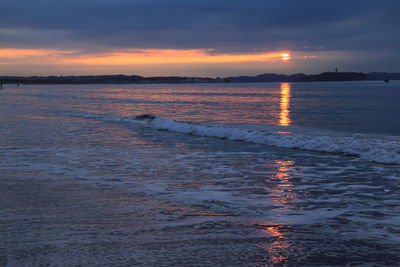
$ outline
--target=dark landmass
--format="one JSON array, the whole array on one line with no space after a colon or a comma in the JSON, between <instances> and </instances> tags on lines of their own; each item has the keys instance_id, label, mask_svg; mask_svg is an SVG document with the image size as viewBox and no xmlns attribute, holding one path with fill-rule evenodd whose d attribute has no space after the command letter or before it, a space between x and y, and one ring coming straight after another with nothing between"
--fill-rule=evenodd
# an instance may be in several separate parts
<instances>
[{"instance_id":1,"label":"dark landmass","mask_svg":"<svg viewBox=\"0 0 400 267\"><path fill-rule=\"evenodd\" d=\"M101 75L79 76L32 76L28 77L14 76L0 76L0 83L5 84L9 83L30 84L136 84L159 83L232 83L272 82L318 82L341 81L387 80L400 80L400 73L373 72L369 73L349 72L324 72L324 73L313 75L308 75L300 73L290 75L270 73L253 76L241 76L221 78L195 77L181 77L177 76L155 77L144 77L136 75Z\"/></svg>"},{"instance_id":2,"label":"dark landmass","mask_svg":"<svg viewBox=\"0 0 400 267\"><path fill-rule=\"evenodd\" d=\"M368 75L363 73L349 72L326 72L316 75L308 75L302 78L301 81L307 82L322 81L359 81L368 80Z\"/></svg>"}]
</instances>

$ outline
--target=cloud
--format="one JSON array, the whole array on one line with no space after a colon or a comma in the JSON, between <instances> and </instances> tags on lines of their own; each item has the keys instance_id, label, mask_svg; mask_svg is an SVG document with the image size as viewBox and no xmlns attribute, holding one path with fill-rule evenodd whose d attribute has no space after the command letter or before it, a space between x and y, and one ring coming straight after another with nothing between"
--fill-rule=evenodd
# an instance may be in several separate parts
<instances>
[{"instance_id":1,"label":"cloud","mask_svg":"<svg viewBox=\"0 0 400 267\"><path fill-rule=\"evenodd\" d=\"M175 50L177 49L139 49L117 50L112 52L98 53L94 54L76 50L60 50L38 49L32 49L0 48L0 64L24 62L25 63L35 63L39 64L43 62L49 63L51 61L56 64L99 65L109 66L116 65L156 65L164 64L217 63L265 62L289 61L291 57L288 52L282 51L265 53L229 54L218 54L211 50L203 49Z\"/></svg>"},{"instance_id":2,"label":"cloud","mask_svg":"<svg viewBox=\"0 0 400 267\"><path fill-rule=\"evenodd\" d=\"M400 17L396 14L400 7L400 1L394 0L340 0L336 1L314 0L301 1L297 0L174 0L31 0L1 0L0 8L0 46L4 48L47 49L64 49L81 51L82 54L111 52L120 49L173 49L177 50L210 49L216 53L242 54L247 53L260 53L277 51L318 52L324 51L347 52L361 51L368 55L383 55L392 54L392 61L399 62L398 46L400 39L398 28ZM349 56L348 61L354 60Z\"/></svg>"},{"instance_id":3,"label":"cloud","mask_svg":"<svg viewBox=\"0 0 400 267\"><path fill-rule=\"evenodd\" d=\"M306 1L288 0L262 1L258 0L235 1L219 0L199 0L195 1L177 0L132 0L116 0L112 1L98 0L3 0L0 4L0 29L7 29L36 32L55 32L56 38L48 45L58 45L64 41L79 43L86 46L158 48L194 49L209 48L245 51L252 49L262 49L269 50L292 49L302 50L304 46L313 47L322 47L334 50L336 45L350 39L348 50L363 45L357 42L353 38L364 40L363 35L371 36L370 42L375 43L373 36L387 34L389 39L391 34L398 36L395 25L399 25L399 16L392 14L394 10L400 10L400 2L388 0L382 1L332 1L310 0ZM38 38L31 35L25 36L28 43L45 45L50 38L42 38L39 33Z\"/></svg>"}]
</instances>

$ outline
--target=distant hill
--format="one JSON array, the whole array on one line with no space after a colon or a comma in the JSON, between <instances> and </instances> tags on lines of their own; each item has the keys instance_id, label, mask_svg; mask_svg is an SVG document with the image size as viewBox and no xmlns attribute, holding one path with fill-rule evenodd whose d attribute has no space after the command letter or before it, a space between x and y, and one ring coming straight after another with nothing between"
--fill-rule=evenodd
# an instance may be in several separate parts
<instances>
[{"instance_id":1,"label":"distant hill","mask_svg":"<svg viewBox=\"0 0 400 267\"><path fill-rule=\"evenodd\" d=\"M308 75L302 74L298 74L288 75L282 74L268 73L266 74L262 74L255 76L245 76L229 77L222 79L226 82L240 83L255 82L291 82L300 81L306 77Z\"/></svg>"},{"instance_id":2,"label":"distant hill","mask_svg":"<svg viewBox=\"0 0 400 267\"><path fill-rule=\"evenodd\" d=\"M304 77L302 77L300 81L304 82L325 81L357 81L368 80L368 75L363 73L351 72L326 72L316 75L307 75Z\"/></svg>"},{"instance_id":3,"label":"distant hill","mask_svg":"<svg viewBox=\"0 0 400 267\"><path fill-rule=\"evenodd\" d=\"M265 82L317 82L340 81L352 81L375 80L400 80L400 73L373 72L369 73L351 72L325 72L314 75L308 75L300 73L291 75L268 73L252 76L240 76L221 78L197 77L163 76L157 77L145 77L137 75L98 75L76 76L32 76L28 77L14 76L0 76L0 83L43 84L135 84L158 83L169 83L173 84L180 83L242 83Z\"/></svg>"}]
</instances>

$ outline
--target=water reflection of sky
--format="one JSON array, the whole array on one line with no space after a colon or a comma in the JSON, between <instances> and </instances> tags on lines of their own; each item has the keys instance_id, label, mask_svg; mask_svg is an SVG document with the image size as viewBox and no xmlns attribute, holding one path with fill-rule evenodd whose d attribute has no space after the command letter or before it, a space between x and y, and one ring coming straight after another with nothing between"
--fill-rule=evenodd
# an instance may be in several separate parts
<instances>
[{"instance_id":1,"label":"water reflection of sky","mask_svg":"<svg viewBox=\"0 0 400 267\"><path fill-rule=\"evenodd\" d=\"M15 129L14 122L22 129L7 136L14 148L14 134L20 134L21 145L43 146L48 149L42 154L32 149L17 167L32 165L35 171L42 164L48 171L50 166L62 166L61 171L75 180L75 173L90 181L104 180L107 184L120 184L125 188L179 205L180 209L194 215L180 217L176 221L177 234L189 218L194 217L189 225L195 225L192 235L197 240L215 229L214 236L218 240L233 224L222 225L218 220L229 220L230 214L243 214L257 220L257 233L263 237L257 245L273 265L284 266L297 257L295 252L304 250L303 255L307 255L310 241L313 247L324 241L325 235L311 234L316 228L308 228L308 233L302 238L297 222L304 218L310 219L307 223L318 223L320 218L340 216L338 222L330 220L323 221L343 232L365 232L384 222L388 229L397 229L391 216L394 212L390 205L374 207L372 203L391 203L396 197L396 169L386 166L372 167L366 162L362 163L338 156L303 154L297 151L286 151L270 148L259 151L255 145L209 139L203 139L155 131L136 125L129 125L79 118L51 116L59 109L86 111L97 113L128 115L151 113L185 121L212 121L231 122L236 117L238 122L269 123L283 125L292 125L294 104L290 97L295 97L299 90L291 90L291 84L282 83L265 85L248 89L229 87L210 87L206 88L189 85L162 85L136 88L100 86L86 89L83 93L72 87L50 88L46 91L37 93L42 97L32 97L36 92L28 91L16 95L13 102L3 97L3 105L21 104L19 113L4 113L10 129ZM369 244L358 246L367 240L360 238L355 249L368 256ZM21 153L12 148L14 155L3 157L14 165ZM374 238L382 240L394 233L381 229L382 234L374 234ZM375 217L381 212L387 219ZM239 242L247 244L241 237L246 236L239 232L241 238ZM363 177L363 187L360 187L359 177ZM302 195L300 190L307 190L310 194ZM2 97L7 96L9 90L4 90ZM333 234L329 227L324 234ZM204 219L205 224L199 223L197 218ZM348 206L353 214L346 215ZM312 220L310 214L319 215ZM380 244L371 243L373 249ZM345 218L349 223L339 223ZM56 158L51 151L58 151ZM216 226L207 223L214 220ZM222 104L224 98L229 99Z\"/></svg>"},{"instance_id":2,"label":"water reflection of sky","mask_svg":"<svg viewBox=\"0 0 400 267\"><path fill-rule=\"evenodd\" d=\"M268 253L269 258L272 263L275 264L284 264L285 260L289 259L290 253L290 245L287 241L286 238L287 238L284 233L281 229L282 226L277 225L275 226L268 226L264 229L262 230L266 235L274 237L274 241L265 245L265 248ZM283 265L278 265L281 266L285 266Z\"/></svg>"},{"instance_id":3,"label":"water reflection of sky","mask_svg":"<svg viewBox=\"0 0 400 267\"><path fill-rule=\"evenodd\" d=\"M253 85L248 87L228 84L218 85L128 85L121 86L103 85L94 86L88 85L77 88L73 86L65 86L58 88L47 88L47 92L37 88L33 88L23 97L28 97L38 105L54 103L58 108L67 110L72 109L78 109L85 112L116 114L127 116L149 113L177 120L196 122L270 124L284 126L288 126L292 124L290 104L291 100L291 83ZM39 101L35 101L34 97L39 97Z\"/></svg>"},{"instance_id":4,"label":"water reflection of sky","mask_svg":"<svg viewBox=\"0 0 400 267\"><path fill-rule=\"evenodd\" d=\"M254 86L246 88L236 86L220 85L222 86L188 85L166 85L162 86L158 85L153 88L141 87L131 88L109 87L99 90L86 91L85 97L91 97L98 100L98 105L90 107L86 111L104 113L116 113L125 116L146 113L150 113L178 120L197 122L232 123L241 123L272 124L286 126L291 125L290 112L290 93L291 87L289 83L284 83L280 84L271 84L260 86Z\"/></svg>"},{"instance_id":5,"label":"water reflection of sky","mask_svg":"<svg viewBox=\"0 0 400 267\"><path fill-rule=\"evenodd\" d=\"M291 125L290 112L290 103L291 91L291 87L290 83L281 83L280 87L281 91L280 107L279 124L279 125L283 126L287 126Z\"/></svg>"},{"instance_id":6,"label":"water reflection of sky","mask_svg":"<svg viewBox=\"0 0 400 267\"><path fill-rule=\"evenodd\" d=\"M290 202L296 198L293 188L295 187L291 180L290 168L295 165L295 162L291 160L275 160L276 168L276 172L271 176L267 177L268 182L272 182L269 188L272 193L271 199L274 207L273 211L277 212L277 216L282 220L280 224L269 222L261 230L261 232L268 236L273 238L272 242L265 243L265 250L267 251L269 259L273 264L284 264L287 259L291 256L291 245L285 233L284 228L289 226L291 222L284 220L286 214L291 211Z\"/></svg>"},{"instance_id":7,"label":"water reflection of sky","mask_svg":"<svg viewBox=\"0 0 400 267\"><path fill-rule=\"evenodd\" d=\"M263 83L241 84L171 84L115 85L25 85L18 88L8 87L2 91L2 97L11 96L23 104L28 100L32 104L40 108L53 104L60 109L104 113L113 113L126 116L146 113L150 113L172 119L184 121L218 123L237 123L268 124L284 126L303 126L326 129L364 133L378 133L398 135L400 130L397 115L400 111L398 103L400 83L385 84L374 82L351 82L347 83Z\"/></svg>"}]
</instances>

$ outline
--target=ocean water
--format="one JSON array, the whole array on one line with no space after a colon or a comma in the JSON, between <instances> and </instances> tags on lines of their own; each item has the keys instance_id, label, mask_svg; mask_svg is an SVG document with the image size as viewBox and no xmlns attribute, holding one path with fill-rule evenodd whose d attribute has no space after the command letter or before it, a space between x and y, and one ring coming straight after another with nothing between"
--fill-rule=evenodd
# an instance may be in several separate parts
<instances>
[{"instance_id":1,"label":"ocean water","mask_svg":"<svg viewBox=\"0 0 400 267\"><path fill-rule=\"evenodd\" d=\"M373 82L294 83L122 85L7 85L0 93L0 226L0 266L62 266L85 265L110 266L266 266L399 266L400 256L400 82ZM137 119L141 114L153 114L155 119Z\"/></svg>"}]
</instances>

